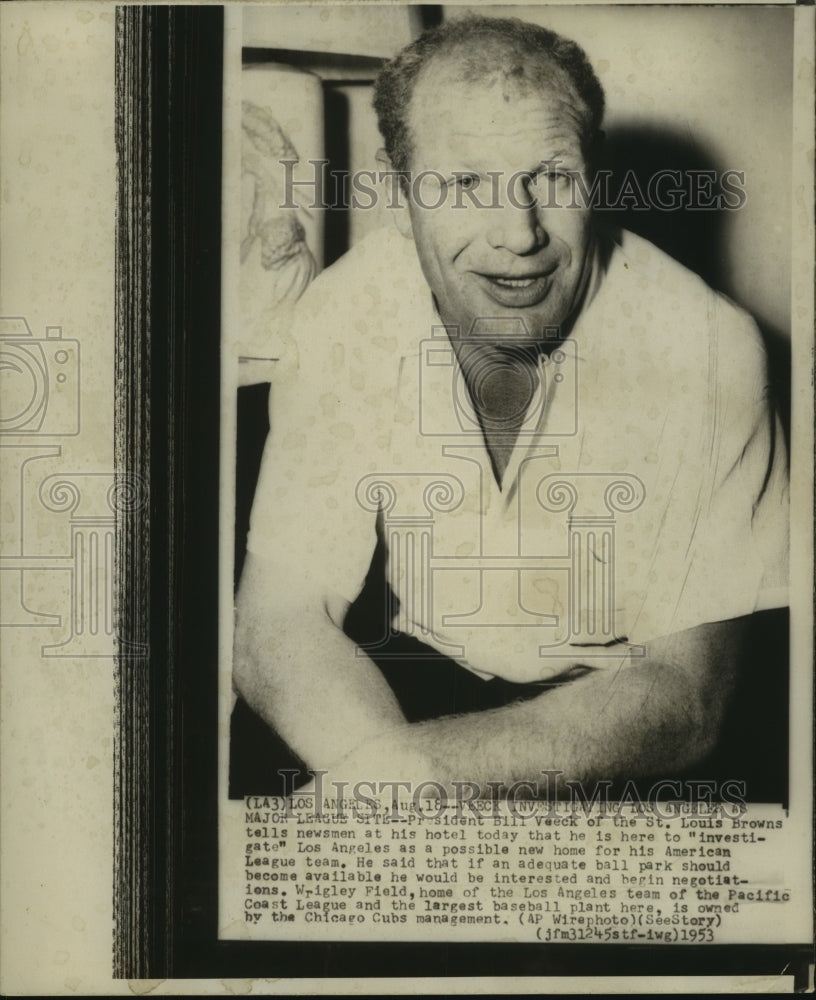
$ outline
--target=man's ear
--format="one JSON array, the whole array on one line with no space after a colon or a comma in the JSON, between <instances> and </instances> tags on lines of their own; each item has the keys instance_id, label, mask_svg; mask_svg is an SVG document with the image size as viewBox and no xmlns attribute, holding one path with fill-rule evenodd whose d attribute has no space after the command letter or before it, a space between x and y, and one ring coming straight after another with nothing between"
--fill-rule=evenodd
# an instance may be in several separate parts
<instances>
[{"instance_id":1,"label":"man's ear","mask_svg":"<svg viewBox=\"0 0 816 1000\"><path fill-rule=\"evenodd\" d=\"M401 235L407 239L413 239L413 231L410 212L409 198L385 150L381 148L377 151L375 158L381 175L380 184L380 193L388 210L392 215L396 226Z\"/></svg>"}]
</instances>

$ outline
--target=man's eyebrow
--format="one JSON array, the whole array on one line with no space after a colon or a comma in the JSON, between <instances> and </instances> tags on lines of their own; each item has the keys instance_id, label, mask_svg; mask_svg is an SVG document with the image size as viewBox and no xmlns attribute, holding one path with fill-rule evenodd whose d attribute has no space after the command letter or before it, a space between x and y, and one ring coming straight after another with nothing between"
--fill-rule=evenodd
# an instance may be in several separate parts
<instances>
[{"instance_id":1,"label":"man's eyebrow","mask_svg":"<svg viewBox=\"0 0 816 1000\"><path fill-rule=\"evenodd\" d=\"M537 161L535 165L526 170L519 170L516 174L520 177L526 176L532 180L553 170L564 168L568 170L577 170L580 166L580 159L566 151L558 150L546 158Z\"/></svg>"},{"instance_id":2,"label":"man's eyebrow","mask_svg":"<svg viewBox=\"0 0 816 1000\"><path fill-rule=\"evenodd\" d=\"M448 171L449 176L456 176L462 174L475 174L482 175L487 173L483 169L477 166L466 163L459 167L453 168Z\"/></svg>"},{"instance_id":3,"label":"man's eyebrow","mask_svg":"<svg viewBox=\"0 0 816 1000\"><path fill-rule=\"evenodd\" d=\"M527 173L532 175L538 173L544 168L553 165L558 165L562 163L578 162L581 157L580 150L564 148L555 150L545 158L541 158L535 161L529 168L518 170L519 174ZM442 171L447 177L453 177L463 174L472 174L486 177L506 172L475 165L466 161L462 166Z\"/></svg>"},{"instance_id":4,"label":"man's eyebrow","mask_svg":"<svg viewBox=\"0 0 816 1000\"><path fill-rule=\"evenodd\" d=\"M548 157L541 159L537 165L536 169L539 170L543 167L553 164L569 163L579 160L581 155L580 150L566 147L554 150Z\"/></svg>"}]
</instances>

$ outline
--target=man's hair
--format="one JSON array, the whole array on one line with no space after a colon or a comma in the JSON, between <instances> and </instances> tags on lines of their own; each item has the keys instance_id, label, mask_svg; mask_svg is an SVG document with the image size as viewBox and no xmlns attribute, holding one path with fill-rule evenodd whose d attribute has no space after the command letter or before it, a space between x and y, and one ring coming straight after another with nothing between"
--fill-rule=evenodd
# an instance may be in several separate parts
<instances>
[{"instance_id":1,"label":"man's hair","mask_svg":"<svg viewBox=\"0 0 816 1000\"><path fill-rule=\"evenodd\" d=\"M458 77L464 82L477 83L497 74L525 88L545 89L552 86L552 67L557 67L567 75L586 112L582 143L585 156L592 160L604 112L604 92L584 51L578 44L545 28L513 18L495 18L473 15L450 21L426 31L402 50L382 68L375 83L373 102L386 151L395 170L407 173L412 150L409 122L411 99L421 71L438 56L455 58Z\"/></svg>"}]
</instances>

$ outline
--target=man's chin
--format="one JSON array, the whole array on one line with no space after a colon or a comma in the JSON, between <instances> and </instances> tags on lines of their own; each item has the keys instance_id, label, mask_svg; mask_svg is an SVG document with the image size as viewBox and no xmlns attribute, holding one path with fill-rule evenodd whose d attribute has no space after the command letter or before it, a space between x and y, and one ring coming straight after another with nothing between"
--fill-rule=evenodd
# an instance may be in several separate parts
<instances>
[{"instance_id":1,"label":"man's chin","mask_svg":"<svg viewBox=\"0 0 816 1000\"><path fill-rule=\"evenodd\" d=\"M516 311L499 315L485 311L482 316L474 318L469 324L467 338L472 341L487 341L498 347L537 347L558 342L561 338L562 325L554 319L522 311Z\"/></svg>"},{"instance_id":2,"label":"man's chin","mask_svg":"<svg viewBox=\"0 0 816 1000\"><path fill-rule=\"evenodd\" d=\"M533 346L557 343L562 337L562 330L566 309L562 307L562 297L549 296L546 307L512 308L502 307L485 295L474 289L474 294L462 305L466 307L459 311L459 318L447 318L448 311L437 306L437 310L453 336L458 336L462 341L483 342L498 345Z\"/></svg>"}]
</instances>

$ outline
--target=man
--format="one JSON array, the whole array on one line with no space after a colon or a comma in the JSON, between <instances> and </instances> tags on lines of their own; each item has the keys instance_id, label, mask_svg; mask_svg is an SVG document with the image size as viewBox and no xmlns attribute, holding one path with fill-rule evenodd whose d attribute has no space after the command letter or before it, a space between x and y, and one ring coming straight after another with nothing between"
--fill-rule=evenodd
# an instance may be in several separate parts
<instances>
[{"instance_id":1,"label":"man","mask_svg":"<svg viewBox=\"0 0 816 1000\"><path fill-rule=\"evenodd\" d=\"M235 685L248 703L302 761L336 779L470 781L488 795L492 782L535 781L549 769L586 784L689 772L716 748L740 671L750 615L785 603L787 543L784 445L768 402L764 352L750 318L646 242L627 234L617 243L601 235L588 200L601 137L604 94L580 47L541 28L509 20L469 17L423 35L383 68L374 101L386 145L383 163L401 179L395 231L373 236L318 279L303 300L292 373L273 388L269 434L238 602Z\"/></svg>"}]
</instances>

